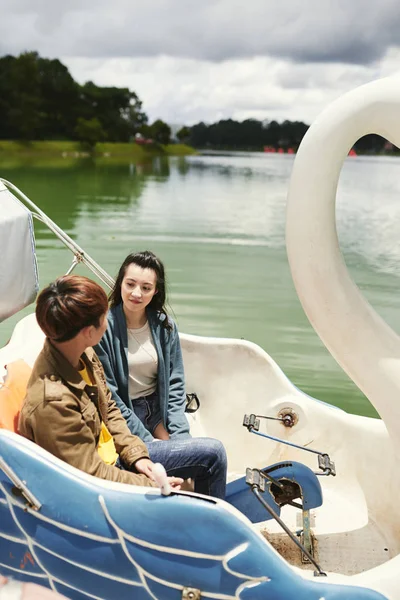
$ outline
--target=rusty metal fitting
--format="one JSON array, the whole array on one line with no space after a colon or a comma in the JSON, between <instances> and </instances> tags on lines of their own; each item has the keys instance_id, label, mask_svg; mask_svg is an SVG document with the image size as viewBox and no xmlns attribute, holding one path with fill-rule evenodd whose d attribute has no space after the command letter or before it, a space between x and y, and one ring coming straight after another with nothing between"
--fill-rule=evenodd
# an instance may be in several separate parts
<instances>
[{"instance_id":1,"label":"rusty metal fitting","mask_svg":"<svg viewBox=\"0 0 400 600\"><path fill-rule=\"evenodd\" d=\"M284 426L290 428L294 426L298 423L299 419L298 415L297 414L293 409L289 407L284 407L286 408L283 408L279 411L278 416L282 421L281 421Z\"/></svg>"},{"instance_id":2,"label":"rusty metal fitting","mask_svg":"<svg viewBox=\"0 0 400 600\"><path fill-rule=\"evenodd\" d=\"M184 587L182 591L182 600L201 600L201 592L199 589L193 588Z\"/></svg>"}]
</instances>

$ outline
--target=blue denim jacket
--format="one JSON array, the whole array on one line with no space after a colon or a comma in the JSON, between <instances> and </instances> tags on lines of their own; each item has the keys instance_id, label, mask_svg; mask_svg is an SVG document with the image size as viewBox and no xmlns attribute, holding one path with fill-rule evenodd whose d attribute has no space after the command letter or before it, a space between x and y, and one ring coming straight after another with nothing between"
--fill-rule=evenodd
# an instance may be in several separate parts
<instances>
[{"instance_id":1,"label":"blue denim jacket","mask_svg":"<svg viewBox=\"0 0 400 600\"><path fill-rule=\"evenodd\" d=\"M183 363L178 331L175 322L171 319L172 331L168 331L163 325L164 316L151 309L147 309L147 316L158 358L158 392L163 423L172 438L190 438L188 422L185 413L186 400ZM128 347L127 327L122 302L108 312L108 327L103 337L95 350L103 366L110 390L114 399L126 421L131 432L139 437L145 442L150 442L154 439L134 413L132 401L129 396Z\"/></svg>"}]
</instances>

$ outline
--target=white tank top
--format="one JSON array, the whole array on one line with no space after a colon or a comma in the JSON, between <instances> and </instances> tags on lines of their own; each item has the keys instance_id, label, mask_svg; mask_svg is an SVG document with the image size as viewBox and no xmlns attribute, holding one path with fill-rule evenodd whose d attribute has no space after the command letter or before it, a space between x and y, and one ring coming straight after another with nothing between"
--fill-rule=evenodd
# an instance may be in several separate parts
<instances>
[{"instance_id":1,"label":"white tank top","mask_svg":"<svg viewBox=\"0 0 400 600\"><path fill-rule=\"evenodd\" d=\"M131 399L134 399L152 394L157 389L157 382L158 360L156 349L152 337L148 321L142 328L136 329L127 329L128 337L128 358L129 380L129 395Z\"/></svg>"}]
</instances>

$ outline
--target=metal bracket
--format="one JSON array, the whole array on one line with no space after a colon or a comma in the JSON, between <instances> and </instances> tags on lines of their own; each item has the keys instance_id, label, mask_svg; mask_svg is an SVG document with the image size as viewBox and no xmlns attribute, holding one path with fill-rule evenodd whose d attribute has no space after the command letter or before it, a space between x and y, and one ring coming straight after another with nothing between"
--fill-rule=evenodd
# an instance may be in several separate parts
<instances>
[{"instance_id":1,"label":"metal bracket","mask_svg":"<svg viewBox=\"0 0 400 600\"><path fill-rule=\"evenodd\" d=\"M182 600L201 600L201 592L199 589L193 588L184 587L182 591Z\"/></svg>"},{"instance_id":2,"label":"metal bracket","mask_svg":"<svg viewBox=\"0 0 400 600\"><path fill-rule=\"evenodd\" d=\"M246 484L247 484L251 486L257 486L263 493L265 490L265 478L262 473L257 469L246 468Z\"/></svg>"},{"instance_id":3,"label":"metal bracket","mask_svg":"<svg viewBox=\"0 0 400 600\"><path fill-rule=\"evenodd\" d=\"M66 275L69 275L79 263L83 262L84 258L84 254L82 251L78 251L75 253L70 267L66 273Z\"/></svg>"},{"instance_id":4,"label":"metal bracket","mask_svg":"<svg viewBox=\"0 0 400 600\"><path fill-rule=\"evenodd\" d=\"M336 473L335 464L330 458L328 454L319 454L318 457L318 462L319 468L323 471L322 475L329 475L336 476Z\"/></svg>"},{"instance_id":5,"label":"metal bracket","mask_svg":"<svg viewBox=\"0 0 400 600\"><path fill-rule=\"evenodd\" d=\"M255 414L249 414L251 415L244 414L243 426L247 427L250 432L252 430L259 431L260 421L256 416Z\"/></svg>"},{"instance_id":6,"label":"metal bracket","mask_svg":"<svg viewBox=\"0 0 400 600\"><path fill-rule=\"evenodd\" d=\"M303 545L309 553L309 554L315 558L314 553L313 543L310 525L310 514L309 510L303 510L302 512L303 530L300 538ZM307 556L302 552L302 563L309 563L311 562Z\"/></svg>"},{"instance_id":7,"label":"metal bracket","mask_svg":"<svg viewBox=\"0 0 400 600\"><path fill-rule=\"evenodd\" d=\"M16 496L22 497L25 499L27 508L31 508L38 511L41 509L42 505L39 501L30 491L26 485L26 482L21 480L11 468L6 463L2 456L0 456L0 468L14 485L12 489L12 493Z\"/></svg>"}]
</instances>

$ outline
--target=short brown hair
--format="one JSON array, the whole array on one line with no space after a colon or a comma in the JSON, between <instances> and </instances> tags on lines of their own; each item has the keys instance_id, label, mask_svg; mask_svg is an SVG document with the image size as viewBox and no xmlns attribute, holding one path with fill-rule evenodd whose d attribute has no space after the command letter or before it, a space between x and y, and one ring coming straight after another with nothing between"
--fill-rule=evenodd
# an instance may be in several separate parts
<instances>
[{"instance_id":1,"label":"short brown hair","mask_svg":"<svg viewBox=\"0 0 400 600\"><path fill-rule=\"evenodd\" d=\"M100 327L100 319L108 311L108 306L106 293L100 285L86 277L75 275L66 275L61 277L42 290L37 299L36 308L36 318L39 325L48 338L56 342L63 342L71 340L85 327L92 325L96 327Z\"/></svg>"}]
</instances>

